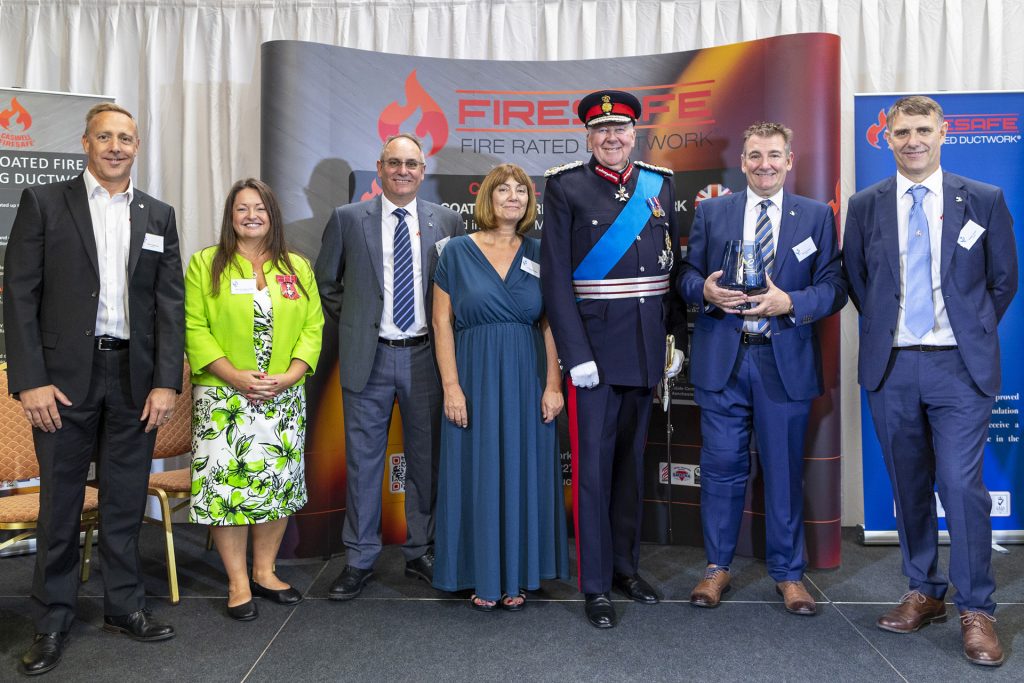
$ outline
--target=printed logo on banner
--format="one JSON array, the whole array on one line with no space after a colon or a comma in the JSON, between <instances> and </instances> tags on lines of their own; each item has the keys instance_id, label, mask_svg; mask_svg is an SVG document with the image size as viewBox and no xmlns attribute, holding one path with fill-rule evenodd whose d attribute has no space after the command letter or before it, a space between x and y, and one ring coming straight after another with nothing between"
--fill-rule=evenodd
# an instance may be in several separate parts
<instances>
[{"instance_id":1,"label":"printed logo on banner","mask_svg":"<svg viewBox=\"0 0 1024 683\"><path fill-rule=\"evenodd\" d=\"M12 97L8 103L0 103L0 140L0 146L15 148L26 148L34 145L34 139L25 132L32 126L32 117L28 110L20 103L16 97Z\"/></svg>"},{"instance_id":2,"label":"printed logo on banner","mask_svg":"<svg viewBox=\"0 0 1024 683\"><path fill-rule=\"evenodd\" d=\"M885 110L879 110L877 123L870 125L867 130L865 136L868 143L873 147L881 150L880 141L886 145L886 149L889 148L888 143L883 134L886 129L886 114Z\"/></svg>"},{"instance_id":3,"label":"printed logo on banner","mask_svg":"<svg viewBox=\"0 0 1024 683\"><path fill-rule=\"evenodd\" d=\"M1011 493L1008 491L989 491L992 502L990 517L1010 517L1012 513L1011 510ZM936 511L938 518L945 518L946 514L938 493L939 492L935 492ZM893 503L893 516L896 517L895 502Z\"/></svg>"},{"instance_id":4,"label":"printed logo on banner","mask_svg":"<svg viewBox=\"0 0 1024 683\"><path fill-rule=\"evenodd\" d=\"M731 190L726 186L719 184L709 184L697 193L694 202L695 206L705 200L729 194L731 194Z\"/></svg>"},{"instance_id":5,"label":"printed logo on banner","mask_svg":"<svg viewBox=\"0 0 1024 683\"><path fill-rule=\"evenodd\" d=\"M677 485L699 487L701 484L700 465L677 464L673 464L672 477L672 484ZM662 461L659 465L660 472L659 483L664 484L668 483L668 463Z\"/></svg>"},{"instance_id":6,"label":"printed logo on banner","mask_svg":"<svg viewBox=\"0 0 1024 683\"><path fill-rule=\"evenodd\" d=\"M949 124L945 144L1015 144L1021 142L1021 133L1019 125L1019 114L996 113L982 114L944 114L945 121ZM881 143L885 144L884 150L891 149L883 136L887 126L885 110L880 110L877 123L868 126L865 135L867 142L876 149L883 149Z\"/></svg>"},{"instance_id":7,"label":"printed logo on banner","mask_svg":"<svg viewBox=\"0 0 1024 683\"><path fill-rule=\"evenodd\" d=\"M401 130L410 128L405 124L419 111L423 112L413 128L416 135L425 143L428 137L431 142L427 156L433 156L441 150L447 142L449 130L448 122L441 108L419 82L414 68L407 77L404 85L406 103L402 104L396 100L388 104L382 112L378 120L378 133L382 141L391 135L398 134Z\"/></svg>"},{"instance_id":8,"label":"printed logo on banner","mask_svg":"<svg viewBox=\"0 0 1024 683\"><path fill-rule=\"evenodd\" d=\"M404 453L396 453L389 456L389 489L391 494L405 494L405 485L406 465Z\"/></svg>"}]
</instances>

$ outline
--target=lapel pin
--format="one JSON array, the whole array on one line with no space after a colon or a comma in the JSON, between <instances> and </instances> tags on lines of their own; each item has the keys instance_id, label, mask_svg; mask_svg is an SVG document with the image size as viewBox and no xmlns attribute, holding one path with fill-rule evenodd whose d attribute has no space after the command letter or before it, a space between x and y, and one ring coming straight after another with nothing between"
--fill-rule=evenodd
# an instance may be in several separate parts
<instances>
[{"instance_id":1,"label":"lapel pin","mask_svg":"<svg viewBox=\"0 0 1024 683\"><path fill-rule=\"evenodd\" d=\"M140 203L137 205L139 206L137 207L141 209L144 208L144 204Z\"/></svg>"},{"instance_id":2,"label":"lapel pin","mask_svg":"<svg viewBox=\"0 0 1024 683\"><path fill-rule=\"evenodd\" d=\"M789 213L791 216L795 216L796 214L795 210L790 210Z\"/></svg>"},{"instance_id":3,"label":"lapel pin","mask_svg":"<svg viewBox=\"0 0 1024 683\"><path fill-rule=\"evenodd\" d=\"M960 196L956 196L955 199L956 202L959 203L963 201L962 197Z\"/></svg>"}]
</instances>

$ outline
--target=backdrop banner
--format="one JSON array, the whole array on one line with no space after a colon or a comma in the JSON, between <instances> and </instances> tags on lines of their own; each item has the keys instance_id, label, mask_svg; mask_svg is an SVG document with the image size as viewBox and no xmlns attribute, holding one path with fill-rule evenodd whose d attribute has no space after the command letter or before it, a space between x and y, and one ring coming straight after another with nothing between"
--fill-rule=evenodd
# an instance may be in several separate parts
<instances>
[{"instance_id":1,"label":"backdrop banner","mask_svg":"<svg viewBox=\"0 0 1024 683\"><path fill-rule=\"evenodd\" d=\"M314 258L332 207L368 199L382 192L375 168L384 137L400 131L412 131L424 139L428 171L419 196L455 209L472 232L475 195L481 178L497 163L516 162L531 175L542 200L545 169L589 157L584 129L575 112L579 99L593 90L612 88L634 92L643 103L633 158L675 169L676 204L671 209L687 236L696 202L746 187L740 164L743 130L756 120L780 120L795 130L795 164L786 189L830 203L838 214L839 166L839 41L836 35L811 33L772 38L688 52L612 59L534 62L437 59L378 53L304 42L278 41L262 45L261 170L282 201L290 244ZM344 450L335 330L327 329L319 373L308 383L309 429L306 468L310 501L291 527L282 551L300 556L340 552L345 483ZM652 421L646 458L644 540L702 544L699 520L699 420L691 389L681 383L673 395L671 448L666 448L667 425L660 409ZM811 567L834 567L839 563L840 488L838 378L838 319L821 325L827 393L816 402L807 441L807 538ZM388 455L383 528L386 542L403 542L401 436L394 419ZM744 531L743 551L763 553L764 524L760 477L755 457ZM571 476L563 421L563 469L567 483ZM540 204L535 235L543 232L544 212Z\"/></svg>"},{"instance_id":2,"label":"backdrop banner","mask_svg":"<svg viewBox=\"0 0 1024 683\"><path fill-rule=\"evenodd\" d=\"M1024 249L1020 222L1024 216L1024 156L1020 124L1024 103L1024 92L986 92L952 93L928 93L943 107L949 130L942 151L942 169L1001 187L1015 224L1019 263ZM1024 512L1013 505L1015 493L1024 493L1024 465L1020 424L1021 392L1024 387L1024 364L1020 358L1021 336L1024 332L1024 297L1017 295L999 326L1002 361L1002 386L993 408L984 459L983 480L992 497L991 516L994 542L1024 542ZM864 516L863 540L867 543L898 543L893 495L867 404L866 392L861 391ZM860 190L896 172L893 156L885 139L886 112L900 94L855 94L856 164L856 188ZM941 539L948 542L942 503L936 492Z\"/></svg>"}]
</instances>

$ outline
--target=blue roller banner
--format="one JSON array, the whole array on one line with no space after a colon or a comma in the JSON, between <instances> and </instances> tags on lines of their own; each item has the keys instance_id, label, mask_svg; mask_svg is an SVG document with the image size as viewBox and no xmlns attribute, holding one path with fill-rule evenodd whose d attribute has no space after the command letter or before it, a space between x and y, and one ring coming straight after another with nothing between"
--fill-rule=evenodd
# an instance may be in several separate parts
<instances>
[{"instance_id":1,"label":"blue roller banner","mask_svg":"<svg viewBox=\"0 0 1024 683\"><path fill-rule=\"evenodd\" d=\"M1021 254L1024 245L1024 157L1021 135L1021 113L1024 109L1024 92L929 93L943 107L949 126L941 157L942 169L1002 187L1014 223L1019 263L1024 261ZM1002 385L993 408L982 478L992 497L993 540L998 543L1024 542L1024 499L1017 501L1016 494L1024 495L1024 451L1021 446L1020 410L1024 375L1020 340L1024 334L1024 295L1018 294L999 325L1002 359ZM867 404L866 392L861 392L862 415L864 499L864 542L887 543L898 541L892 491ZM895 162L884 136L887 110L900 94L855 95L856 165L856 185L857 191L895 173ZM947 539L944 514L937 497L941 537Z\"/></svg>"}]
</instances>

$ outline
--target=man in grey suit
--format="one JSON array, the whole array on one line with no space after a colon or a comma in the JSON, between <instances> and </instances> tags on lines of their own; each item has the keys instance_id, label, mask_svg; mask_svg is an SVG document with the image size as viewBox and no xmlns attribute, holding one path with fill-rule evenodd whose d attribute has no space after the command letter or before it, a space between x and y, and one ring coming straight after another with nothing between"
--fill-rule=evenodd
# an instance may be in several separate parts
<instances>
[{"instance_id":1,"label":"man in grey suit","mask_svg":"<svg viewBox=\"0 0 1024 683\"><path fill-rule=\"evenodd\" d=\"M432 582L434 518L441 393L430 335L431 283L439 253L449 238L464 231L460 216L449 209L415 198L426 168L421 142L412 134L402 133L386 139L376 168L382 181L383 196L335 208L325 230L315 271L328 315L339 323L339 362L343 401L347 472L346 515L343 533L347 565L328 591L331 600L348 600L359 596L381 551L381 493L392 407L397 396L403 426L406 465L405 486L406 541L403 546L407 576Z\"/></svg>"}]
</instances>

